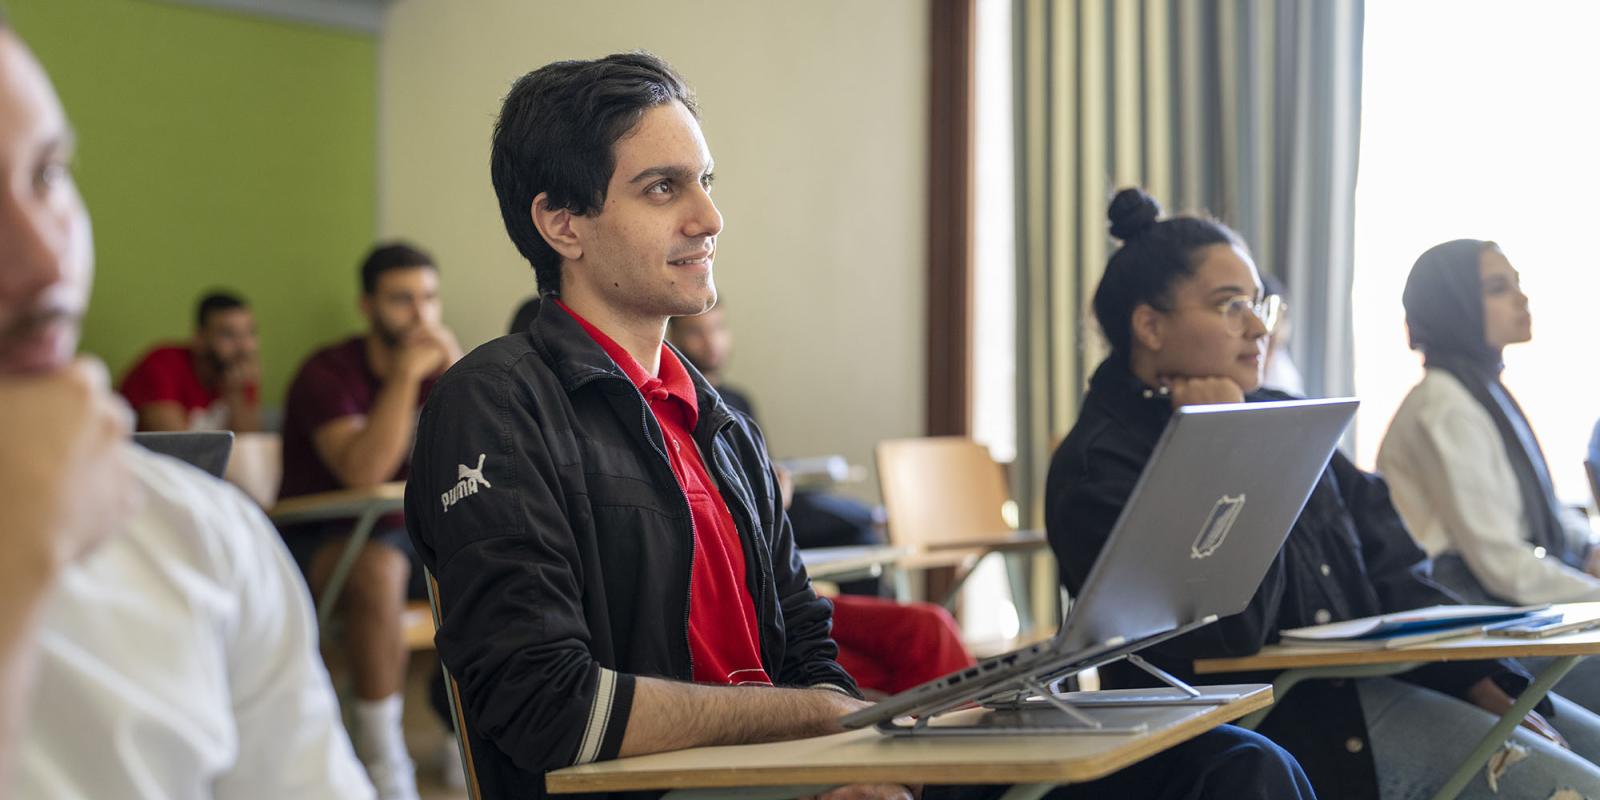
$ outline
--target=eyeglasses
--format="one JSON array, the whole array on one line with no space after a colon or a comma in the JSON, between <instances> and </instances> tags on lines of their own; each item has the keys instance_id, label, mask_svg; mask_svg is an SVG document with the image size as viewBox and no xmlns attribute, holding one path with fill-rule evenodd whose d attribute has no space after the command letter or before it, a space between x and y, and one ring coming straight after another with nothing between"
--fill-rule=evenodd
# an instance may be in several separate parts
<instances>
[{"instance_id":1,"label":"eyeglasses","mask_svg":"<svg viewBox=\"0 0 1600 800\"><path fill-rule=\"evenodd\" d=\"M1229 331L1235 335L1242 335L1247 329L1249 315L1253 315L1263 326L1267 334L1272 333L1280 319L1286 304L1279 295L1270 295L1258 301L1247 295L1238 295L1209 307L1221 314Z\"/></svg>"}]
</instances>

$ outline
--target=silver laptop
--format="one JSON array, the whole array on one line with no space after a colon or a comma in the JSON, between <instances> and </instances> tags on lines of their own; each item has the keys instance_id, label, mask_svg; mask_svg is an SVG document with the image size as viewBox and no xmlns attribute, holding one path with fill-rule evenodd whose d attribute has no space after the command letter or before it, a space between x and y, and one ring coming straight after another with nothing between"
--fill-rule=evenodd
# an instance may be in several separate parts
<instances>
[{"instance_id":1,"label":"silver laptop","mask_svg":"<svg viewBox=\"0 0 1600 800\"><path fill-rule=\"evenodd\" d=\"M888 734L911 732L894 720L909 715L925 717L1011 693L1034 691L1053 678L1114 661L1156 643L1244 610L1282 545L1356 410L1356 399L1269 402L1185 407L1176 409L1058 634L1048 641L986 659L972 667L915 687L840 719L846 729L875 725Z\"/></svg>"}]
</instances>

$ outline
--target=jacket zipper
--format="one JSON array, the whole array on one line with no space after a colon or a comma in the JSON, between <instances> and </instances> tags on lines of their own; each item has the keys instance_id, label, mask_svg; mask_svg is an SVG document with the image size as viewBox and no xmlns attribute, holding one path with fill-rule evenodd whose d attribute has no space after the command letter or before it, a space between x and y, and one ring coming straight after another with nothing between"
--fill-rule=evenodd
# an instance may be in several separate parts
<instances>
[{"instance_id":1,"label":"jacket zipper","mask_svg":"<svg viewBox=\"0 0 1600 800\"><path fill-rule=\"evenodd\" d=\"M746 497L735 491L742 512L746 518L746 525L740 536L744 546L754 548L756 566L760 574L760 594L753 599L757 615L758 639L763 665L768 674L769 680L774 680L774 670L768 659L765 646L760 640L768 626L765 617L765 605L762 601L773 591L772 585L773 577L769 561L763 557L763 551L755 540L756 516ZM732 423L725 421L711 437L711 458L714 468L721 477L724 485L732 487L740 485L716 458L717 436Z\"/></svg>"},{"instance_id":2,"label":"jacket zipper","mask_svg":"<svg viewBox=\"0 0 1600 800\"><path fill-rule=\"evenodd\" d=\"M647 403L632 382L623 377L641 401L641 430L644 437L665 463L678 489L689 524L690 541L689 559L683 608L683 643L689 670L688 680L693 681L694 659L689 633L692 576L695 561L694 544L697 534L689 498L672 471L670 457L665 450L650 434L649 421L652 414ZM756 602L758 644L761 659L770 679L773 673L764 644L759 641L767 626L764 616L764 604ZM754 547L754 514L744 496L736 492L741 510L746 517L747 525L740 537L747 545ZM729 475L715 458L716 437L731 424L731 420L722 424L712 435L712 466L722 478L724 485L736 486L739 482L729 480ZM771 591L772 571L757 549L756 563L761 574L761 600ZM600 373L576 382L569 391L575 391L591 381L617 376L610 373Z\"/></svg>"},{"instance_id":3,"label":"jacket zipper","mask_svg":"<svg viewBox=\"0 0 1600 800\"><path fill-rule=\"evenodd\" d=\"M670 457L663 447L659 445L651 435L649 428L651 413L647 402L639 395L641 402L641 426L644 437L663 460L677 487L689 525L689 535L688 566L683 608L683 644L689 669L687 679L692 682L694 674L694 657L689 634L691 597L692 593L692 578L695 560L694 544L697 535L691 506L687 495L672 469Z\"/></svg>"}]
</instances>

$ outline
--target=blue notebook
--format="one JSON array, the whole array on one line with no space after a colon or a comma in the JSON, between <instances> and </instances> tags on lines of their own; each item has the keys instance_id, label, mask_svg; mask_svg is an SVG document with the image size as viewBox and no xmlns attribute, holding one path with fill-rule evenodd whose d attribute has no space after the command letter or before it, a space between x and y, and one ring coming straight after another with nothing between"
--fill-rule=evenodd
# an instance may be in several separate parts
<instances>
[{"instance_id":1,"label":"blue notebook","mask_svg":"<svg viewBox=\"0 0 1600 800\"><path fill-rule=\"evenodd\" d=\"M1491 625L1525 618L1549 608L1548 604L1515 607L1490 605L1443 605L1281 631L1281 642L1287 645L1311 645L1329 647L1355 647L1386 648L1481 632Z\"/></svg>"}]
</instances>

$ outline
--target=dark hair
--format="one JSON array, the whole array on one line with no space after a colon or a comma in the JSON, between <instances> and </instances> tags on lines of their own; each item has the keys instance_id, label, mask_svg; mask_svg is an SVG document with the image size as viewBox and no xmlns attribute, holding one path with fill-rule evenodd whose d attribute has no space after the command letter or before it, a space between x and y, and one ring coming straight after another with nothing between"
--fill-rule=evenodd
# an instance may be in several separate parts
<instances>
[{"instance_id":1,"label":"dark hair","mask_svg":"<svg viewBox=\"0 0 1600 800\"><path fill-rule=\"evenodd\" d=\"M491 175L509 237L533 267L541 294L560 291L560 256L543 238L530 218L533 199L546 193L545 207L582 215L602 206L615 165L614 144L640 121L647 109L677 100L698 118L698 108L692 91L666 62L642 50L589 61L562 61L549 64L518 79L506 96L492 136Z\"/></svg>"},{"instance_id":2,"label":"dark hair","mask_svg":"<svg viewBox=\"0 0 1600 800\"><path fill-rule=\"evenodd\" d=\"M375 290L379 277L385 272L397 269L424 267L437 270L436 263L430 254L408 243L396 241L375 246L364 259L360 269L361 284L364 294L371 295Z\"/></svg>"},{"instance_id":3,"label":"dark hair","mask_svg":"<svg viewBox=\"0 0 1600 800\"><path fill-rule=\"evenodd\" d=\"M1175 282L1194 273L1199 263L1194 253L1201 248L1217 244L1243 246L1242 240L1224 224L1212 218L1182 215L1158 221L1161 206L1140 188L1123 188L1116 193L1108 209L1111 235L1124 243L1111 257L1092 300L1094 314L1114 354L1126 355L1130 349L1133 311L1142 303L1163 310L1170 299L1170 290Z\"/></svg>"},{"instance_id":4,"label":"dark hair","mask_svg":"<svg viewBox=\"0 0 1600 800\"><path fill-rule=\"evenodd\" d=\"M1271 296L1276 295L1287 301L1287 286L1279 276L1270 273L1263 270L1259 273L1263 286L1263 291L1265 296Z\"/></svg>"},{"instance_id":5,"label":"dark hair","mask_svg":"<svg viewBox=\"0 0 1600 800\"><path fill-rule=\"evenodd\" d=\"M248 308L247 303L239 296L227 291L218 290L210 292L203 296L198 303L195 318L196 328L203 328L212 314L239 308Z\"/></svg>"}]
</instances>

